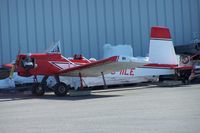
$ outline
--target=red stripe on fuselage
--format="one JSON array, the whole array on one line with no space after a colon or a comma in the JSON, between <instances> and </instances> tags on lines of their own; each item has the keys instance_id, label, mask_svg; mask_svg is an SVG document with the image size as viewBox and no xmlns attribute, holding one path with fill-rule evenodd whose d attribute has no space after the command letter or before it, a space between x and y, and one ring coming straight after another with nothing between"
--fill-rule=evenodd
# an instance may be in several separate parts
<instances>
[{"instance_id":1,"label":"red stripe on fuselage","mask_svg":"<svg viewBox=\"0 0 200 133\"><path fill-rule=\"evenodd\" d=\"M193 67L191 66L179 66L175 64L147 64L142 67L140 68L153 68L158 69L156 68L163 69L190 69Z\"/></svg>"},{"instance_id":2,"label":"red stripe on fuselage","mask_svg":"<svg viewBox=\"0 0 200 133\"><path fill-rule=\"evenodd\" d=\"M173 64L147 64L143 66L146 67L155 67L158 68L156 67L161 68L174 68L178 66L179 65Z\"/></svg>"}]
</instances>

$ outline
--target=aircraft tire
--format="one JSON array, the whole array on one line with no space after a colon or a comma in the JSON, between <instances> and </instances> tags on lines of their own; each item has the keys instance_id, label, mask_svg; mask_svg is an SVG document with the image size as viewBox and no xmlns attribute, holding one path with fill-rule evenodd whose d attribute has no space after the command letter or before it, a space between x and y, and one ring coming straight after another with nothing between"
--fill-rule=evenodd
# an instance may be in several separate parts
<instances>
[{"instance_id":1,"label":"aircraft tire","mask_svg":"<svg viewBox=\"0 0 200 133\"><path fill-rule=\"evenodd\" d=\"M45 92L46 85L36 84L35 84L32 89L32 94L36 96L43 96Z\"/></svg>"},{"instance_id":2,"label":"aircraft tire","mask_svg":"<svg viewBox=\"0 0 200 133\"><path fill-rule=\"evenodd\" d=\"M10 74L10 70L7 68L0 68L0 80L8 78Z\"/></svg>"},{"instance_id":3,"label":"aircraft tire","mask_svg":"<svg viewBox=\"0 0 200 133\"><path fill-rule=\"evenodd\" d=\"M55 95L60 96L65 96L67 93L69 89L69 85L68 87L65 83L61 82L59 84L58 82L55 86L55 92L54 90Z\"/></svg>"}]
</instances>

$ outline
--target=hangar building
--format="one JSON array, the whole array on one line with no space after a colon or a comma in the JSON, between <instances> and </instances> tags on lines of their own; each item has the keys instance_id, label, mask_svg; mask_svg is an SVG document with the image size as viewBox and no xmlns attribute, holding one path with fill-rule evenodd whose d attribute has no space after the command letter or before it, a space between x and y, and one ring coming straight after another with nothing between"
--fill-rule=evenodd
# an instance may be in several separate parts
<instances>
[{"instance_id":1,"label":"hangar building","mask_svg":"<svg viewBox=\"0 0 200 133\"><path fill-rule=\"evenodd\" d=\"M129 44L133 46L134 56L145 56L148 52L149 35L150 27L156 25L170 27L175 45L186 44L191 43L195 38L199 39L200 27L200 0L0 0L0 64L7 63L15 59L19 48L21 52L43 52L53 42L60 40L62 47L62 51L65 56L73 56L73 54L82 54L87 57L93 57L99 59L103 57L103 46L106 42L114 45L119 44Z\"/></svg>"}]
</instances>

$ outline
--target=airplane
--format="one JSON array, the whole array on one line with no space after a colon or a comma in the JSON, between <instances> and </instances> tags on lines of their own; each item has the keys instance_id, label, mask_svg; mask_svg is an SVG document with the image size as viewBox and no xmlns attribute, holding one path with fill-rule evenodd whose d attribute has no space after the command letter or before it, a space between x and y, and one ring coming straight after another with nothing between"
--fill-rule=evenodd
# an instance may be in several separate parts
<instances>
[{"instance_id":1,"label":"airplane","mask_svg":"<svg viewBox=\"0 0 200 133\"><path fill-rule=\"evenodd\" d=\"M15 65L14 66L19 76L26 77L34 76L34 83L32 91L33 95L40 96L44 95L45 91L48 87L46 82L49 77L52 76L55 78L56 83L52 89L57 96L65 96L67 93L71 88L70 86L65 83L60 81L60 76L64 76L79 77L80 79L80 88L83 89L83 77L93 77L102 76L105 84L105 80L104 75L110 73L114 71L117 71L134 67L137 67L150 63L146 61L140 62L135 61L135 60L128 57L122 56L114 56L100 60L96 60L92 59L92 60L87 59L81 55L74 55L74 57L69 59L61 55L61 53L56 51L52 51L54 52L41 53L19 54L18 54ZM44 76L41 82L38 81L37 77L42 75Z\"/></svg>"},{"instance_id":2,"label":"airplane","mask_svg":"<svg viewBox=\"0 0 200 133\"><path fill-rule=\"evenodd\" d=\"M84 77L82 78L84 90L86 89L99 88L107 88L114 85L128 85L146 82L150 83L151 82L156 82L159 78L155 76L135 77L134 76L134 72L135 68L132 68L128 69L124 69L117 72L113 72L109 74L104 74L105 82L104 84L102 76L94 77ZM20 91L26 90L28 90L24 87L29 86L30 89L32 83L33 83L34 76L27 77L23 77L19 76L15 71L12 78L6 78L8 77L10 72L8 70L7 73L7 77L0 81L0 89L13 88L13 87ZM113 46L109 44L105 44L103 48L103 58L105 58L117 55L118 56L130 56L132 59L133 52L132 47L129 45L115 45ZM60 81L63 82L68 85L75 90L79 90L80 88L80 81L79 77L63 76L58 76L60 77ZM57 51L57 52L61 52L61 47L60 42L56 43L47 50L44 51L47 52L52 52L50 53ZM53 77L49 77L47 81L47 86L50 88L56 84L55 80ZM3 67L8 69L9 70L12 68L12 64L2 64ZM134 58L141 61L146 60L147 60L147 58L140 57L136 58ZM39 82L41 82L42 76L37 76L38 83ZM88 60L95 60L97 59L91 58ZM68 59L72 59L72 57L67 57ZM2 75L2 79L4 77L1 73L0 76ZM12 80L11 82L10 79Z\"/></svg>"},{"instance_id":3,"label":"airplane","mask_svg":"<svg viewBox=\"0 0 200 133\"><path fill-rule=\"evenodd\" d=\"M170 33L169 28L165 27L155 26L151 28L151 38L149 48L149 61L140 61L136 60L128 63L120 62L119 56L113 56L99 61L93 60L89 60L85 58L81 55L75 55L74 58L68 59L63 56L59 53L54 53L48 52L44 54L19 54L17 57L16 66L19 76L27 77L28 76L35 76L35 81L34 86L32 92L36 95L44 95L45 90L46 86L46 81L49 76L54 76L57 83L53 88L55 94L60 96L64 96L70 88L66 83L60 81L60 77L64 76L69 78L68 76L76 77L80 77L80 88L83 88L83 77L95 77L102 76L105 85L105 77L112 78L117 75L110 76L109 72L110 73L114 71L121 71L118 73L129 71L130 69L131 74L131 78L140 77L159 76L161 80L171 79L172 80L188 80L190 75L191 75L192 65L185 65L180 64L175 53L173 44ZM37 80L37 75L44 75L43 81L39 82ZM121 57L121 62L123 59L129 59L125 57ZM128 68L129 70L123 70ZM98 80L100 78L95 78ZM117 64L117 68L115 64Z\"/></svg>"}]
</instances>

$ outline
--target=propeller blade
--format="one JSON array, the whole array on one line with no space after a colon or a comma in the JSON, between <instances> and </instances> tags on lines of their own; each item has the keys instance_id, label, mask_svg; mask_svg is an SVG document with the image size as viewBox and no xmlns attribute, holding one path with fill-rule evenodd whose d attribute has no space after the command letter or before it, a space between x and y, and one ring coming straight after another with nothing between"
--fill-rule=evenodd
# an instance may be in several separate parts
<instances>
[{"instance_id":1,"label":"propeller blade","mask_svg":"<svg viewBox=\"0 0 200 133\"><path fill-rule=\"evenodd\" d=\"M17 57L14 63L13 64L13 65L10 71L9 78L9 79L13 79L14 71L15 73L16 63L18 59L18 55L20 54L20 49L19 47Z\"/></svg>"}]
</instances>

